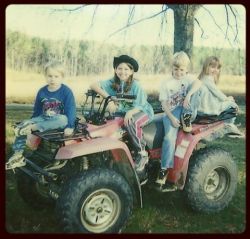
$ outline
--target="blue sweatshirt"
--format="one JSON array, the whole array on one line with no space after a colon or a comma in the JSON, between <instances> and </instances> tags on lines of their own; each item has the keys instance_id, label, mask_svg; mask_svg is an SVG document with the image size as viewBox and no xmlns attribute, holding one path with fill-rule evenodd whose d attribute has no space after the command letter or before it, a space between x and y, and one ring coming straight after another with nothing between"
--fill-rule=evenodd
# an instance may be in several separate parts
<instances>
[{"instance_id":1,"label":"blue sweatshirt","mask_svg":"<svg viewBox=\"0 0 250 239\"><path fill-rule=\"evenodd\" d=\"M128 111L134 108L136 108L148 115L150 121L151 120L153 119L154 113L152 106L148 103L147 99L147 95L144 91L140 85L137 80L133 80L131 87L131 89L127 92L126 93L128 94L135 95L136 97L137 98L130 103L126 102L121 102L119 105L118 111L126 113ZM114 96L118 93L112 88L112 85L114 81L113 77L112 79L107 80L103 81L100 82L101 88L106 91L109 95Z\"/></svg>"},{"instance_id":2,"label":"blue sweatshirt","mask_svg":"<svg viewBox=\"0 0 250 239\"><path fill-rule=\"evenodd\" d=\"M40 89L37 94L34 106L32 118L34 117L43 116L48 116L52 114L62 114L67 116L68 120L68 124L65 128L74 128L75 124L76 116L76 105L74 96L70 88L63 84L62 84L60 88L57 90L53 92L48 91L48 85L45 86Z\"/></svg>"}]
</instances>

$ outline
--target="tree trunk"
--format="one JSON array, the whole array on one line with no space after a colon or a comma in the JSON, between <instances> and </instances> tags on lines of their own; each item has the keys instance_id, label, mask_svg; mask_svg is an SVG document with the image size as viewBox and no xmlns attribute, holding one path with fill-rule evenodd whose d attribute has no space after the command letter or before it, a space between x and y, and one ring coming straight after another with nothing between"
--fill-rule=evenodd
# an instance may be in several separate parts
<instances>
[{"instance_id":1,"label":"tree trunk","mask_svg":"<svg viewBox=\"0 0 250 239\"><path fill-rule=\"evenodd\" d=\"M194 23L194 19L195 13L200 7L200 5L190 4L174 4L172 5L168 5L174 12L174 52L183 51L187 53L190 58L192 58L193 46Z\"/></svg>"}]
</instances>

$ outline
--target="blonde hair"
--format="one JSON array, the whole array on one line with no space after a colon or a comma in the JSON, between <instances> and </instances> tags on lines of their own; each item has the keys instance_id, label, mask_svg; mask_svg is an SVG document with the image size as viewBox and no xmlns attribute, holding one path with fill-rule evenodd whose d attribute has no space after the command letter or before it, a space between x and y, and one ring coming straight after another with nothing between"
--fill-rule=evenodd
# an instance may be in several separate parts
<instances>
[{"instance_id":1,"label":"blonde hair","mask_svg":"<svg viewBox=\"0 0 250 239\"><path fill-rule=\"evenodd\" d=\"M187 70L190 64L190 60L188 56L184 51L179 51L181 52L177 52L173 55L173 59L172 66L178 67L183 66L187 67Z\"/></svg>"},{"instance_id":2,"label":"blonde hair","mask_svg":"<svg viewBox=\"0 0 250 239\"><path fill-rule=\"evenodd\" d=\"M207 58L206 59L204 62L201 72L198 77L198 79L202 80L201 79L205 76L203 75L208 75L208 71L210 66L216 66L220 69L221 68L221 64L219 58L215 56L211 56ZM220 72L219 70L219 72L214 80L215 80L215 84L217 84L219 82Z\"/></svg>"},{"instance_id":3,"label":"blonde hair","mask_svg":"<svg viewBox=\"0 0 250 239\"><path fill-rule=\"evenodd\" d=\"M65 75L65 71L64 67L62 63L58 61L53 61L49 62L45 65L44 70L45 75L47 75L48 69L54 69L58 71L62 76L63 78Z\"/></svg>"}]
</instances>

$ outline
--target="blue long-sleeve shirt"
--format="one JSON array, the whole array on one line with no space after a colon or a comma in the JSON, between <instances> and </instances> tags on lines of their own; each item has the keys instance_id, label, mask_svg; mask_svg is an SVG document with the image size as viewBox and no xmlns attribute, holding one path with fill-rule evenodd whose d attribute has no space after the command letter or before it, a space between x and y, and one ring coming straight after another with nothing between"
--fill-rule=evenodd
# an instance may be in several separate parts
<instances>
[{"instance_id":1,"label":"blue long-sleeve shirt","mask_svg":"<svg viewBox=\"0 0 250 239\"><path fill-rule=\"evenodd\" d=\"M63 84L62 84L60 88L57 90L53 92L48 91L48 87L47 85L43 87L38 91L34 105L32 119L33 117L42 116L46 116L52 114L62 114L67 116L68 120L68 124L65 128L74 128L75 124L76 116L76 106L75 99L73 93L69 87Z\"/></svg>"},{"instance_id":2,"label":"blue long-sleeve shirt","mask_svg":"<svg viewBox=\"0 0 250 239\"><path fill-rule=\"evenodd\" d=\"M137 96L135 97L137 98L130 103L127 102L121 103L119 105L118 111L122 112L126 112L134 108L137 108L144 112L144 113L148 115L149 119L152 120L154 115L154 112L152 107L147 100L147 95L138 82L139 81L133 80L131 87L131 89L126 93ZM114 79L113 78L108 80L100 81L100 85L102 89L106 91L109 95L114 96L118 93L112 88L112 84L114 83Z\"/></svg>"}]
</instances>

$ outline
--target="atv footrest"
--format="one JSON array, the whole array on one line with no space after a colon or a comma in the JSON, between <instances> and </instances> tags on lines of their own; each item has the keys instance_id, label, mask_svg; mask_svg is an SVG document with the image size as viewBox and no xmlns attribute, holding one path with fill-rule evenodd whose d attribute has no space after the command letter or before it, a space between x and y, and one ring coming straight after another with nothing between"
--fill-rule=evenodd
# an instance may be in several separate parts
<instances>
[{"instance_id":1,"label":"atv footrest","mask_svg":"<svg viewBox=\"0 0 250 239\"><path fill-rule=\"evenodd\" d=\"M38 173L39 173L45 177L47 181L53 181L57 179L57 175L53 173L48 172L42 168L38 166L28 159L26 159L26 165L30 167L20 167L19 169L23 171L23 172L27 174L40 183L44 183L41 178L40 178L35 174ZM32 169L29 168L31 167Z\"/></svg>"}]
</instances>

